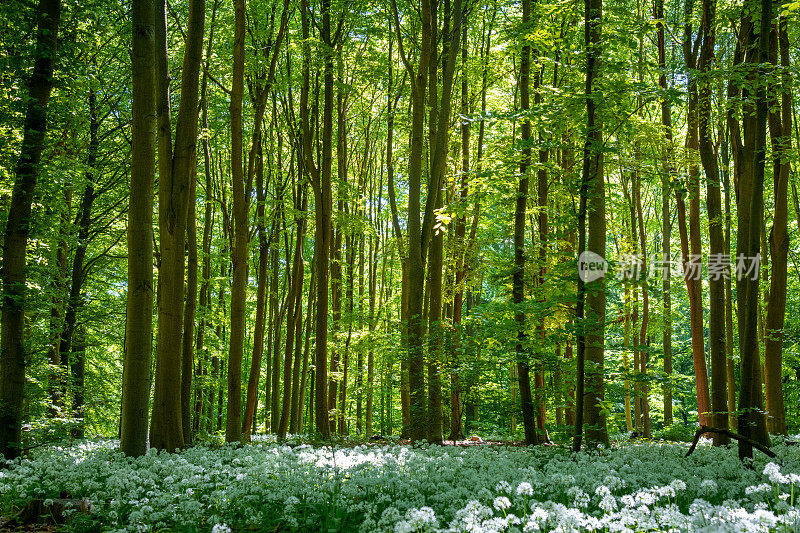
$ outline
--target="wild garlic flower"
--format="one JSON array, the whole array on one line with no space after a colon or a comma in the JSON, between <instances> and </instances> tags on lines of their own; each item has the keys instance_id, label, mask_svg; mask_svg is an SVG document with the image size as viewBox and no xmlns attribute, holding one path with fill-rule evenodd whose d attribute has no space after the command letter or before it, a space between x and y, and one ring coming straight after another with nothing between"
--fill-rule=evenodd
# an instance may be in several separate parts
<instances>
[{"instance_id":1,"label":"wild garlic flower","mask_svg":"<svg viewBox=\"0 0 800 533\"><path fill-rule=\"evenodd\" d=\"M494 499L493 503L493 507L497 510L505 510L511 508L511 503L508 497L504 496L499 496Z\"/></svg>"},{"instance_id":2,"label":"wild garlic flower","mask_svg":"<svg viewBox=\"0 0 800 533\"><path fill-rule=\"evenodd\" d=\"M530 483L526 482L521 482L518 486L516 490L517 495L532 496L533 494L533 489Z\"/></svg>"}]
</instances>

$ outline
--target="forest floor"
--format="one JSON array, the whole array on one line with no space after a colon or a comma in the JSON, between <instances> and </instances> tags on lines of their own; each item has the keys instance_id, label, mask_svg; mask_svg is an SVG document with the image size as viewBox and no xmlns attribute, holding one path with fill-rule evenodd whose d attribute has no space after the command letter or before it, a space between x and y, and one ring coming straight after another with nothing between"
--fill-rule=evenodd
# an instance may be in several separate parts
<instances>
[{"instance_id":1,"label":"forest floor","mask_svg":"<svg viewBox=\"0 0 800 533\"><path fill-rule=\"evenodd\" d=\"M298 531L393 531L397 533L421 531L796 531L800 528L800 449L775 438L776 461L759 454L749 469L739 461L735 447L714 448L704 441L690 457L684 457L689 444L621 439L607 448L573 455L566 446L526 447L493 442L459 441L456 446L410 446L393 442L322 446L298 443L277 444L264 439L249 446L196 446L175 454L151 452L135 460L119 454L114 440L85 441L35 449L31 456L0 472L0 527L9 531L13 517L44 515L45 521L66 522L59 528L74 531ZM40 525L14 531L55 531L56 526Z\"/></svg>"}]
</instances>

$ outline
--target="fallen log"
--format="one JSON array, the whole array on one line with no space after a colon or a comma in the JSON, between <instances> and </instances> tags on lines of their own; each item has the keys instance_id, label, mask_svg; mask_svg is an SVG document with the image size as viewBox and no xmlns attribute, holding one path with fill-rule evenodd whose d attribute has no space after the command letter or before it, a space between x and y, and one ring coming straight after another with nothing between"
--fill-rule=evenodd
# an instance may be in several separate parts
<instances>
[{"instance_id":1,"label":"fallen log","mask_svg":"<svg viewBox=\"0 0 800 533\"><path fill-rule=\"evenodd\" d=\"M67 522L70 514L66 511L71 510L78 513L91 513L91 503L87 500L66 498L48 500L42 499L32 499L20 511L14 518L15 523L22 525L37 524L63 524Z\"/></svg>"},{"instance_id":2,"label":"fallen log","mask_svg":"<svg viewBox=\"0 0 800 533\"><path fill-rule=\"evenodd\" d=\"M702 425L696 431L692 444L684 457L688 457L694 452L698 444L700 437L706 433L715 433L725 435L735 440L744 442L752 446L771 458L779 459L777 454L764 445L750 438L726 429L713 428L713 427Z\"/></svg>"}]
</instances>

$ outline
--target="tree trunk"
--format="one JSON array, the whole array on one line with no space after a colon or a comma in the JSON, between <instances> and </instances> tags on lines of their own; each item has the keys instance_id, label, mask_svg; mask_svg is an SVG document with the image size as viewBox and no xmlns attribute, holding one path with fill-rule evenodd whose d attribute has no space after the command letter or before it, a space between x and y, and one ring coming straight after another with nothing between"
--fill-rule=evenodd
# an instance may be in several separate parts
<instances>
[{"instance_id":1,"label":"tree trunk","mask_svg":"<svg viewBox=\"0 0 800 533\"><path fill-rule=\"evenodd\" d=\"M765 374L767 423L770 433L786 435L787 431L782 382L782 359L783 333L787 288L787 259L790 242L787 230L788 218L788 183L790 170L792 102L791 79L789 72L789 51L788 22L783 14L779 19L777 44L774 32L772 36L773 44L772 63L777 64L779 54L781 68L780 107L768 113L773 155L774 216L772 228L769 235L769 245L773 268L765 328Z\"/></svg>"},{"instance_id":2,"label":"tree trunk","mask_svg":"<svg viewBox=\"0 0 800 533\"><path fill-rule=\"evenodd\" d=\"M326 47L323 70L324 88L321 168L317 169L313 162L311 129L308 107L310 56L308 11L307 0L301 0L302 21L304 44L304 68L301 108L303 128L303 148L307 171L311 172L315 201L315 213L316 233L314 253L317 281L315 337L315 420L317 433L324 439L330 439L330 428L327 397L328 375L327 369L328 363L328 321L329 257L331 241L332 197L331 181L332 167L333 75L333 64L330 13L331 1L325 0L321 1L322 19L321 37Z\"/></svg>"},{"instance_id":3,"label":"tree trunk","mask_svg":"<svg viewBox=\"0 0 800 533\"><path fill-rule=\"evenodd\" d=\"M63 328L60 338L60 361L70 362L70 355L73 351L73 336L76 331L78 313L83 305L82 294L83 285L86 275L84 267L89 240L89 231L91 223L91 210L96 197L94 182L95 167L99 145L98 133L99 123L97 118L96 97L95 90L91 90L89 95L90 121L90 140L87 161L86 185L83 192L75 223L78 229L77 242L73 259L72 269ZM80 365L74 367L80 371ZM73 378L73 386L77 386Z\"/></svg>"},{"instance_id":4,"label":"tree trunk","mask_svg":"<svg viewBox=\"0 0 800 533\"><path fill-rule=\"evenodd\" d=\"M293 349L296 342L296 328L302 328L302 317L301 313L302 301L302 289L304 284L303 251L305 218L301 215L307 209L306 195L303 190L298 190L296 207L298 214L295 218L296 234L291 280L287 298L287 317L286 340L284 355L283 380L283 393L281 415L278 430L278 438L282 440L286 438L290 423L293 375ZM299 358L300 354L299 350L295 352L294 358Z\"/></svg>"},{"instance_id":5,"label":"tree trunk","mask_svg":"<svg viewBox=\"0 0 800 533\"><path fill-rule=\"evenodd\" d=\"M33 73L28 83L28 98L20 156L17 162L16 173L3 244L3 265L0 274L3 288L2 309L2 337L0 351L0 452L8 460L18 457L20 453L26 362L27 356L25 344L26 251L30 225L31 209L47 125L47 107L51 92L61 8L59 0L40 0L37 10L38 25Z\"/></svg>"},{"instance_id":6,"label":"tree trunk","mask_svg":"<svg viewBox=\"0 0 800 533\"><path fill-rule=\"evenodd\" d=\"M690 322L692 341L692 350L699 421L703 425L709 425L711 409L705 353L703 323L702 289L701 282L701 241L699 216L700 200L699 186L700 174L699 165L690 162L686 187L688 191L689 201L688 234L685 203L681 192L676 190L679 223L685 280L690 304ZM697 75L691 74L688 81L687 130L685 146L688 151L693 153L699 150L697 115L698 96L697 91ZM697 69L697 48L693 46L692 15L694 0L686 0L684 11L684 38L682 44L685 67L691 72Z\"/></svg>"},{"instance_id":7,"label":"tree trunk","mask_svg":"<svg viewBox=\"0 0 800 533\"><path fill-rule=\"evenodd\" d=\"M436 231L432 237L429 256L430 283L430 295L428 316L429 324L428 357L428 374L429 392L427 409L428 409L428 428L427 441L436 444L442 444L442 413L441 364L444 330L442 323L442 277L444 236L442 231ZM441 193L437 208L442 208Z\"/></svg>"},{"instance_id":8,"label":"tree trunk","mask_svg":"<svg viewBox=\"0 0 800 533\"><path fill-rule=\"evenodd\" d=\"M770 443L765 421L758 339L759 291L758 268L753 276L743 272L738 284L741 289L740 324L740 347L741 383L738 428L741 435L766 445ZM752 140L752 164L739 177L739 205L747 208L739 210L739 225L737 251L753 263L760 253L760 238L763 215L763 194L766 153L766 126L768 115L766 89L763 84L758 84L755 94L755 116L745 116L745 142ZM764 80L766 64L769 60L769 37L771 26L772 0L760 0L760 30L756 37L759 46L748 57L752 69L757 69L757 77ZM752 446L745 441L739 441L739 455L741 459L752 458ZM744 13L743 17L755 17L758 12L759 0L751 0L752 9ZM757 26L754 19L751 27Z\"/></svg>"},{"instance_id":9,"label":"tree trunk","mask_svg":"<svg viewBox=\"0 0 800 533\"><path fill-rule=\"evenodd\" d=\"M579 229L579 257L586 251L595 254L601 258L605 256L605 193L603 173L602 138L602 122L596 113L594 85L599 76L598 65L601 58L602 0L585 0L585 39L587 51L586 81L585 88L587 111L587 135L583 156L583 167L578 221ZM608 436L601 403L604 399L603 365L604 359L605 283L602 277L586 283L579 275L577 308L578 332L577 376L575 436L572 449L577 452L581 447L584 425L586 425L586 440L589 445L608 444ZM587 215L589 219L588 238L586 229ZM579 258L579 268L583 265L585 259ZM585 317L585 306L589 309Z\"/></svg>"},{"instance_id":10,"label":"tree trunk","mask_svg":"<svg viewBox=\"0 0 800 533\"><path fill-rule=\"evenodd\" d=\"M192 171L190 187L186 237L188 250L187 265L187 286L183 322L181 385L181 408L183 432L186 445L191 445L193 441L192 432L192 413L191 394L193 377L192 375L194 363L194 325L196 310L198 285L197 272L198 266L196 220L196 174Z\"/></svg>"},{"instance_id":11,"label":"tree trunk","mask_svg":"<svg viewBox=\"0 0 800 533\"><path fill-rule=\"evenodd\" d=\"M156 20L156 109L158 124L159 179L159 233L161 266L159 274L158 325L158 341L150 445L170 452L184 447L185 439L182 420L181 351L183 332L185 247L189 198L196 160L199 89L199 78L204 30L205 0L191 0L189 7L189 19L181 79L181 94L175 136L174 151L171 136L168 56L166 20L166 2L158 2Z\"/></svg>"},{"instance_id":12,"label":"tree trunk","mask_svg":"<svg viewBox=\"0 0 800 533\"><path fill-rule=\"evenodd\" d=\"M647 334L649 322L649 292L647 283L642 283L642 318L640 326L638 344L638 358L639 366L637 370L639 383L638 388L637 400L641 417L641 429L643 436L649 438L651 434L651 423L649 409L647 366L649 351L649 338ZM640 260L643 269L648 263L646 243L647 236L644 222L641 192L641 174L637 168L632 177L634 188L634 195L639 231L639 238ZM635 150L637 161L641 162L641 151L637 141Z\"/></svg>"},{"instance_id":13,"label":"tree trunk","mask_svg":"<svg viewBox=\"0 0 800 533\"><path fill-rule=\"evenodd\" d=\"M408 170L409 187L407 232L408 236L408 258L406 267L408 279L408 293L407 329L408 353L405 361L408 371L409 407L409 436L413 442L422 441L427 435L424 373L423 342L424 325L422 319L424 285L425 277L420 214L421 205L422 153L424 142L424 113L427 84L427 77L432 54L431 0L421 0L421 38L418 64L416 72L412 74L412 83L411 106L412 110ZM399 47L402 45L396 5L392 2Z\"/></svg>"},{"instance_id":14,"label":"tree trunk","mask_svg":"<svg viewBox=\"0 0 800 533\"><path fill-rule=\"evenodd\" d=\"M728 429L727 382L727 365L725 347L725 310L724 279L727 274L726 252L722 226L723 218L721 203L718 156L712 135L711 108L712 85L708 75L713 67L715 39L716 9L716 0L703 0L701 31L703 40L699 62L700 73L698 106L699 142L700 157L706 176L706 206L709 224L709 343L712 372L711 391L712 412L710 417L713 427L723 430ZM728 445L729 439L724 433L713 433L714 446Z\"/></svg>"},{"instance_id":15,"label":"tree trunk","mask_svg":"<svg viewBox=\"0 0 800 533\"><path fill-rule=\"evenodd\" d=\"M152 347L153 297L153 230L152 226L156 128L155 111L155 2L151 0L138 0L132 4L132 158L127 244L128 248L128 292L126 304L126 348L123 369L120 451L127 455L138 456L146 452L148 444L148 413L150 393L150 363Z\"/></svg>"},{"instance_id":16,"label":"tree trunk","mask_svg":"<svg viewBox=\"0 0 800 533\"><path fill-rule=\"evenodd\" d=\"M248 381L244 415L242 423L243 439L249 441L251 434L258 396L258 388L262 366L266 320L266 290L269 255L269 242L266 232L265 210L266 196L263 168L263 155L261 146L259 144L256 166L256 190L257 200L256 229L259 242L256 298L256 308L251 365ZM268 404L269 395L265 396Z\"/></svg>"},{"instance_id":17,"label":"tree trunk","mask_svg":"<svg viewBox=\"0 0 800 533\"><path fill-rule=\"evenodd\" d=\"M525 300L525 284L524 280L525 264L525 223L529 184L527 169L531 162L531 151L529 146L531 131L530 119L525 116L521 127L522 159L520 165L520 175L515 204L514 231L514 262L512 300L515 307L516 337L516 345L515 349L520 400L526 445L539 444L539 439L536 430L536 420L530 382L529 353L527 348L526 317L522 307ZM526 40L522 47L519 84L520 94L520 111L526 115L530 108L529 97L530 62L531 52L530 44ZM531 19L531 0L522 0L522 26L528 29Z\"/></svg>"},{"instance_id":18,"label":"tree trunk","mask_svg":"<svg viewBox=\"0 0 800 533\"><path fill-rule=\"evenodd\" d=\"M65 375L69 362L69 351L62 350L65 321L65 309L69 303L65 299L65 294L69 294L70 288L67 284L67 271L69 259L69 248L67 240L71 231L71 210L73 191L73 184L69 181L62 189L64 205L58 209L60 213L58 236L53 264L51 266L53 273L52 291L49 330L50 339L49 346L49 358L52 373L49 384L51 404L49 410L50 415L56 417L62 412L64 417L68 416L68 412ZM90 115L92 106L93 91L90 91Z\"/></svg>"},{"instance_id":19,"label":"tree trunk","mask_svg":"<svg viewBox=\"0 0 800 533\"><path fill-rule=\"evenodd\" d=\"M284 300L278 291L279 265L279 257L278 244L280 239L276 232L274 239L275 248L272 253L272 281L274 304L274 318L271 328L273 332L272 354L271 371L269 377L271 381L271 394L268 400L270 411L270 429L271 433L277 434L280 422L280 392L279 388L280 378L281 344L282 326L284 315L287 315L287 324L290 311L290 300L288 294L290 284L288 278L283 285L283 291L286 295ZM283 217L282 210L279 202L278 216ZM277 196L282 203L282 192L278 192ZM287 279L290 273L287 268ZM285 264L289 264L288 256ZM288 249L288 242L284 246ZM283 227L284 234L287 229ZM282 299L283 303L279 304Z\"/></svg>"},{"instance_id":20,"label":"tree trunk","mask_svg":"<svg viewBox=\"0 0 800 533\"><path fill-rule=\"evenodd\" d=\"M311 276L308 293L308 300L306 311L305 338L303 352L303 363L300 382L299 402L297 415L298 419L297 432L302 433L305 425L303 413L305 402L305 393L308 381L310 343L315 307L316 271L314 267L314 261L312 260ZM309 425L313 425L313 381L311 381L309 391Z\"/></svg>"},{"instance_id":21,"label":"tree trunk","mask_svg":"<svg viewBox=\"0 0 800 533\"><path fill-rule=\"evenodd\" d=\"M244 89L244 42L246 21L245 0L234 0L233 66L232 85L230 100L231 134L231 171L233 187L233 198L234 242L231 256L233 275L231 290L230 317L230 337L227 382L227 393L228 401L225 438L227 443L242 441L241 388L241 372L244 344L247 277L248 265L247 248L249 237L248 205L249 201L244 180L244 171L242 158L243 148L242 104Z\"/></svg>"},{"instance_id":22,"label":"tree trunk","mask_svg":"<svg viewBox=\"0 0 800 533\"><path fill-rule=\"evenodd\" d=\"M661 98L661 124L666 144L662 152L661 189L661 219L662 224L661 259L663 322L662 340L665 381L663 388L664 407L664 426L667 427L672 424L673 416L671 376L672 376L672 327L671 304L671 245L672 225L670 209L671 181L674 171L672 166L673 144L671 109L669 99ZM659 89L665 92L668 88L666 73L666 54L664 22L664 0L656 0L654 16L657 21L657 38L659 77Z\"/></svg>"},{"instance_id":23,"label":"tree trunk","mask_svg":"<svg viewBox=\"0 0 800 533\"><path fill-rule=\"evenodd\" d=\"M76 439L83 439L85 436L85 370L86 350L87 346L85 329L82 325L76 333L70 363L70 376L73 399L71 414L77 421L75 426L71 431L71 438Z\"/></svg>"}]
</instances>

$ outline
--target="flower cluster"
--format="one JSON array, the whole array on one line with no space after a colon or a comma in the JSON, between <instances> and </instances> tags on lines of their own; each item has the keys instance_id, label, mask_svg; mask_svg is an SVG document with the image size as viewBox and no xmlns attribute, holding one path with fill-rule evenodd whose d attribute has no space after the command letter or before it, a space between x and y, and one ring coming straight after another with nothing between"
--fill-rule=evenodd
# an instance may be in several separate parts
<instances>
[{"instance_id":1,"label":"flower cluster","mask_svg":"<svg viewBox=\"0 0 800 533\"><path fill-rule=\"evenodd\" d=\"M267 440L248 446L195 447L175 454L151 452L136 459L119 454L113 441L86 442L76 445L37 450L32 458L14 461L10 470L0 471L0 513L10 512L32 498L55 499L64 491L91 502L92 517L103 530L129 531L190 530L222 532L245 528L258 529L420 532L424 531L473 532L516 531L793 531L800 528L800 508L795 508L795 486L800 480L800 449L779 443L774 448L785 462L780 466L757 457L753 469L743 468L734 449L701 446L686 460L684 444L627 444L593 453L574 454L557 447L518 448L501 446L459 447L357 446L348 448L280 445Z\"/></svg>"}]
</instances>

